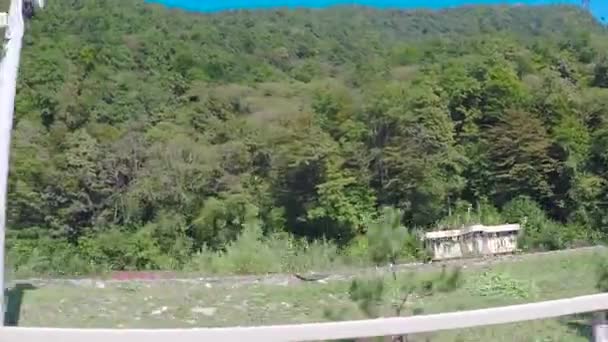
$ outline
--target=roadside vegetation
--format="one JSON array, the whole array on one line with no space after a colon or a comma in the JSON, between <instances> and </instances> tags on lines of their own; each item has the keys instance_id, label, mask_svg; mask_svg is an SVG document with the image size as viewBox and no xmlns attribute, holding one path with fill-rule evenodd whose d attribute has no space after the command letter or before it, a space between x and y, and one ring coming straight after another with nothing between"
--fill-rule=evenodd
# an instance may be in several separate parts
<instances>
[{"instance_id":1,"label":"roadside vegetation","mask_svg":"<svg viewBox=\"0 0 608 342\"><path fill-rule=\"evenodd\" d=\"M180 328L230 326L247 326L344 320L396 315L396 308L401 306L401 316L426 314L492 307L563 298L596 293L597 260L606 251L599 250L563 251L548 255L520 256L515 259L490 265L481 263L462 269L455 287L429 287L443 291L429 291L428 280L441 285L441 266L416 273L415 277L409 272L398 273L396 281L390 273L384 279L381 292L368 297L362 283L378 283L379 278L362 276L355 279L342 281L250 284L191 282L82 282L78 285L67 282L34 283L34 288L24 291L20 309L19 326L29 326L121 328ZM589 317L582 315L521 323L407 336L408 342L431 341L527 341L531 339L546 341L588 341ZM403 304L404 288L416 288ZM451 270L446 268L446 274L451 274ZM454 291L442 292L450 288Z\"/></svg>"},{"instance_id":2,"label":"roadside vegetation","mask_svg":"<svg viewBox=\"0 0 608 342\"><path fill-rule=\"evenodd\" d=\"M32 19L25 40L17 100L11 164L9 204L8 259L17 274L77 275L117 270L184 270L218 274L281 272L385 263L373 250L390 248L389 262L426 259L417 235L429 229L479 222L489 224L526 222L520 246L527 250L551 250L596 243L606 236L608 180L608 36L605 29L584 11L574 7L472 7L442 11L386 11L340 6L322 11L303 10L243 11L206 15L176 11L138 1L84 0L76 2L50 1L43 14ZM402 239L374 245L368 235L397 227Z\"/></svg>"}]
</instances>

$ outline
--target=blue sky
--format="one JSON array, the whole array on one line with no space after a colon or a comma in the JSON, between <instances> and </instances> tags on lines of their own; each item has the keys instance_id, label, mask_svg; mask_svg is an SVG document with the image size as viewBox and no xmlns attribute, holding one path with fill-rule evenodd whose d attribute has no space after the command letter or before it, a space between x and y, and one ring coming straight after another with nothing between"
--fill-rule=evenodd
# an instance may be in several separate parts
<instances>
[{"instance_id":1,"label":"blue sky","mask_svg":"<svg viewBox=\"0 0 608 342\"><path fill-rule=\"evenodd\" d=\"M531 5L554 4L580 4L581 0L499 0L501 1L493 0L218 0L214 1L204 0L150 0L150 2L158 2L173 7L178 7L186 9L207 12L219 11L229 9L249 8L292 7L309 7L318 8L341 4L355 4L379 7L408 8L443 8L461 5L486 4L517 4L519 3ZM608 19L608 1L604 0L591 0L591 10L598 18L605 17Z\"/></svg>"}]
</instances>

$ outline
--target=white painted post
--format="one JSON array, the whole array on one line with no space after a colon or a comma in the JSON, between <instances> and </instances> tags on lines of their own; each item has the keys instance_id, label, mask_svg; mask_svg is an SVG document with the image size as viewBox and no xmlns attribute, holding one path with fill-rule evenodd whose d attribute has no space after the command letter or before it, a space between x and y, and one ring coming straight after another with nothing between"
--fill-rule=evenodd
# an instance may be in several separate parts
<instances>
[{"instance_id":1,"label":"white painted post","mask_svg":"<svg viewBox=\"0 0 608 342\"><path fill-rule=\"evenodd\" d=\"M9 168L9 162L10 144L12 128L17 79L24 26L22 11L22 0L12 0L10 6L8 17L8 27L6 31L6 37L8 40L4 56L0 62L0 181L0 288L1 292L0 299L0 326L4 325L4 317L6 308L4 295L5 289L5 246L6 202Z\"/></svg>"},{"instance_id":2,"label":"white painted post","mask_svg":"<svg viewBox=\"0 0 608 342\"><path fill-rule=\"evenodd\" d=\"M594 315L592 325L592 342L608 342L608 322L606 318L606 312L595 312Z\"/></svg>"}]
</instances>

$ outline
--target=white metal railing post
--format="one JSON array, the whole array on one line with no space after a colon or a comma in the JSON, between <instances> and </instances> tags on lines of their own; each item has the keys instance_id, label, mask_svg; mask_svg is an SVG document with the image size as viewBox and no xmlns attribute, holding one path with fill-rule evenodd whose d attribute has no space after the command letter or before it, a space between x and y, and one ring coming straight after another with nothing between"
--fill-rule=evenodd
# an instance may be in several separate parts
<instances>
[{"instance_id":1,"label":"white metal railing post","mask_svg":"<svg viewBox=\"0 0 608 342\"><path fill-rule=\"evenodd\" d=\"M2 292L0 296L0 326L4 326L4 319L6 307L5 302L5 238L6 216L6 202L8 181L10 145L16 90L16 85L24 27L22 12L22 0L11 0L8 16L8 26L6 32L7 42L4 57L0 62L0 174L0 289Z\"/></svg>"},{"instance_id":2,"label":"white metal railing post","mask_svg":"<svg viewBox=\"0 0 608 342\"><path fill-rule=\"evenodd\" d=\"M593 317L592 326L592 342L608 342L608 323L605 310L600 312L595 312Z\"/></svg>"}]
</instances>

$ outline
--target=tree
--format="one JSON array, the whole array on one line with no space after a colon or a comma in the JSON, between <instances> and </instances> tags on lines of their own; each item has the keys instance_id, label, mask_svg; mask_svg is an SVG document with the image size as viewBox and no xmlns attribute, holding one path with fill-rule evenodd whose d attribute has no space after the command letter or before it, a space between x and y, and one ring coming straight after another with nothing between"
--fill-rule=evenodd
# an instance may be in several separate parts
<instances>
[{"instance_id":1,"label":"tree","mask_svg":"<svg viewBox=\"0 0 608 342\"><path fill-rule=\"evenodd\" d=\"M393 310L392 314L396 316L402 316L405 312L406 307L411 305L413 300L439 293L448 293L457 290L462 284L462 274L458 268L448 271L444 265L440 272L431 276L424 276L413 273L408 274L404 277L394 278L391 282L383 278L357 279L352 280L349 289L349 298L366 318L374 318L383 317L389 310ZM325 313L327 318L336 319L347 314L347 312L328 309ZM392 341L408 341L407 336L395 336ZM420 312L422 308L413 308L413 313Z\"/></svg>"},{"instance_id":2,"label":"tree","mask_svg":"<svg viewBox=\"0 0 608 342\"><path fill-rule=\"evenodd\" d=\"M527 195L545 203L551 199L553 192L549 179L551 174L555 171L556 163L549 153L551 142L541 122L531 114L518 110L508 110L500 119L499 123L486 132L485 139L488 145L493 147L488 151L488 157L492 164L491 168L493 186L492 195L500 206L516 196L516 194Z\"/></svg>"},{"instance_id":3,"label":"tree","mask_svg":"<svg viewBox=\"0 0 608 342\"><path fill-rule=\"evenodd\" d=\"M366 235L369 242L368 247L371 260L378 264L387 263L396 264L398 257L402 254L405 243L409 233L407 229L401 225L402 215L402 211L391 207L385 207L380 218L374 222L370 224L367 230Z\"/></svg>"},{"instance_id":4,"label":"tree","mask_svg":"<svg viewBox=\"0 0 608 342\"><path fill-rule=\"evenodd\" d=\"M560 237L557 246L577 235L601 237L607 233L608 140L604 50L608 43L603 26L575 7L469 7L434 13L385 11L345 7L317 11L313 17L306 8L291 11L223 12L201 16L147 3L113 0L50 1L44 14L29 23L19 80L11 160L8 243L25 263L36 248L49 272L63 272L73 260L89 260L78 264L84 272L111 264L123 268L181 268L201 250L222 254L241 235L247 211L254 210L265 239L278 233L314 242L326 238L350 251L354 244L380 232L390 237L372 248L393 250L390 260L424 257L413 230L432 229L448 215L452 203L482 203L485 208L500 208L515 198L527 195L545 215L544 231ZM125 241L113 249L98 246L112 239ZM384 213L384 206L398 208L392 214ZM361 246L361 258L370 253Z\"/></svg>"}]
</instances>

